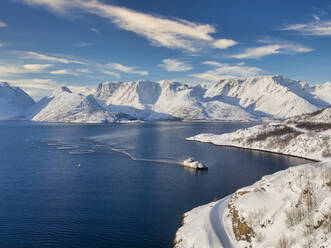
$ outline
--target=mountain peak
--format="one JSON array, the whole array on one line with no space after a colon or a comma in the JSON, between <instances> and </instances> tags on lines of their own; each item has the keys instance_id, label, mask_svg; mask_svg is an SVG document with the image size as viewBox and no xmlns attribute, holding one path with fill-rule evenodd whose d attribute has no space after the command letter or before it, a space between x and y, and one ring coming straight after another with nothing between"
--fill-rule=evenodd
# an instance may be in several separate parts
<instances>
[{"instance_id":1,"label":"mountain peak","mask_svg":"<svg viewBox=\"0 0 331 248\"><path fill-rule=\"evenodd\" d=\"M0 82L0 86L3 87L10 87L9 83L5 82Z\"/></svg>"},{"instance_id":2,"label":"mountain peak","mask_svg":"<svg viewBox=\"0 0 331 248\"><path fill-rule=\"evenodd\" d=\"M56 89L52 92L50 93L48 97L54 97L64 92L71 93L73 92L66 86L60 86L60 87Z\"/></svg>"}]
</instances>

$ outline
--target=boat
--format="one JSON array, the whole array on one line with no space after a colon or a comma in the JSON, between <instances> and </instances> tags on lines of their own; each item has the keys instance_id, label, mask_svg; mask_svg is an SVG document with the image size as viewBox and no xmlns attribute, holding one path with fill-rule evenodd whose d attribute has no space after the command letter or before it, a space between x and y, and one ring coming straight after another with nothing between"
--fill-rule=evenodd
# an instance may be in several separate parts
<instances>
[{"instance_id":1,"label":"boat","mask_svg":"<svg viewBox=\"0 0 331 248\"><path fill-rule=\"evenodd\" d=\"M198 170L208 169L208 167L200 162L191 157L189 157L189 158L185 160L181 163L182 165L182 166L195 169Z\"/></svg>"}]
</instances>

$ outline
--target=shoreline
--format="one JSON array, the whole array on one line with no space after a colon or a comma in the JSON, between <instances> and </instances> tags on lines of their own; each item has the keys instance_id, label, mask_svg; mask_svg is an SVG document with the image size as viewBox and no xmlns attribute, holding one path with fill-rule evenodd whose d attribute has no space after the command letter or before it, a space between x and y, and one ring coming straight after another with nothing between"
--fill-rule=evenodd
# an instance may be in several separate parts
<instances>
[{"instance_id":1,"label":"shoreline","mask_svg":"<svg viewBox=\"0 0 331 248\"><path fill-rule=\"evenodd\" d=\"M323 161L305 157L290 154L286 153L282 153L268 150L254 148L250 148L241 146L233 145L228 145L216 144L212 142L208 141L208 142L198 140L187 138L186 139L187 141L203 143L208 144L215 146L227 147L232 148L245 150L249 150L255 152L263 152L273 154L277 154L279 155L292 157L307 160L307 163L301 163L296 166L299 166L312 163L313 164L318 163ZM173 248L177 248L177 245L183 240L177 240L178 232L185 224L185 219L188 215L185 213L192 211L193 209L207 205L212 205L212 210L220 199L217 200L213 201L212 201L204 205L200 205L182 214L180 225L176 232L173 244ZM224 197L223 199L228 197L232 195L231 194L229 195ZM214 235L217 235L216 231Z\"/></svg>"},{"instance_id":2,"label":"shoreline","mask_svg":"<svg viewBox=\"0 0 331 248\"><path fill-rule=\"evenodd\" d=\"M259 152L263 152L268 153L281 155L285 156L289 156L291 157L303 159L313 162L321 162L321 160L318 160L310 158L300 156L284 153L277 152L268 150L254 148L250 148L241 146L231 145L221 145L215 144L212 142L207 142L196 140L185 139L188 141L197 142L201 143L210 144L215 146L228 147L239 149L255 151Z\"/></svg>"}]
</instances>

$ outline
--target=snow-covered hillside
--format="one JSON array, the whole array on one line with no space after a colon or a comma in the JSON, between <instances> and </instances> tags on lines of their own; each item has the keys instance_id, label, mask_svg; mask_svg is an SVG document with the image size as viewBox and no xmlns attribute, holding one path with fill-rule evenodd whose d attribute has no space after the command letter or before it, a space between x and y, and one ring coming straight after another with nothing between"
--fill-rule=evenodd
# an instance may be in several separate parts
<instances>
[{"instance_id":1,"label":"snow-covered hillside","mask_svg":"<svg viewBox=\"0 0 331 248\"><path fill-rule=\"evenodd\" d=\"M14 87L5 82L1 83L0 84L0 120L16 119L20 119L25 118L25 114L26 110L34 104L34 102L32 98L22 90L18 87Z\"/></svg>"},{"instance_id":2,"label":"snow-covered hillside","mask_svg":"<svg viewBox=\"0 0 331 248\"><path fill-rule=\"evenodd\" d=\"M290 124L294 122L300 122L301 124L305 122L326 123L331 123L331 106L326 108L325 108L315 112L301 115L292 117L293 118L290 118L285 122Z\"/></svg>"},{"instance_id":3,"label":"snow-covered hillside","mask_svg":"<svg viewBox=\"0 0 331 248\"><path fill-rule=\"evenodd\" d=\"M331 106L331 82L326 82L326 83L312 87L311 91L313 95L314 95L318 98L330 104Z\"/></svg>"},{"instance_id":4,"label":"snow-covered hillside","mask_svg":"<svg viewBox=\"0 0 331 248\"><path fill-rule=\"evenodd\" d=\"M264 177L253 185L238 190L230 197L198 207L184 214L183 225L177 232L175 240L175 247L182 248L202 247L207 248L231 247L242 248L246 247L263 248L267 247L274 248L309 248L331 247L331 162L320 162L293 167ZM224 230L219 230L217 225L221 225ZM223 231L226 237L222 235Z\"/></svg>"},{"instance_id":5,"label":"snow-covered hillside","mask_svg":"<svg viewBox=\"0 0 331 248\"><path fill-rule=\"evenodd\" d=\"M30 114L33 121L58 122L71 122L90 123L113 122L120 120L122 118L126 119L129 117L125 115L108 111L107 111L100 106L95 99L93 95L85 96L81 94L73 93L66 87L60 87L60 88L51 93L49 96L43 98L30 109Z\"/></svg>"},{"instance_id":6,"label":"snow-covered hillside","mask_svg":"<svg viewBox=\"0 0 331 248\"><path fill-rule=\"evenodd\" d=\"M258 125L250 128L237 130L236 132L217 135L218 134L201 134L188 138L188 140L211 143L217 145L234 146L244 148L268 151L307 158L317 160L331 160L331 128L330 107L310 114L306 114L289 119L282 123L273 123Z\"/></svg>"},{"instance_id":7,"label":"snow-covered hillside","mask_svg":"<svg viewBox=\"0 0 331 248\"><path fill-rule=\"evenodd\" d=\"M255 149L293 155L323 161L318 163L313 163L292 168L264 177L253 185L239 190L226 200L222 200L199 207L185 214L184 224L178 231L176 237L176 246L181 248L198 247L270 247L278 248L295 247L331 247L331 113L331 106L313 113L296 116L281 123L274 123L259 125L231 133L219 134L201 134L187 139L189 140L212 143L216 145L235 146L250 149Z\"/></svg>"}]
</instances>

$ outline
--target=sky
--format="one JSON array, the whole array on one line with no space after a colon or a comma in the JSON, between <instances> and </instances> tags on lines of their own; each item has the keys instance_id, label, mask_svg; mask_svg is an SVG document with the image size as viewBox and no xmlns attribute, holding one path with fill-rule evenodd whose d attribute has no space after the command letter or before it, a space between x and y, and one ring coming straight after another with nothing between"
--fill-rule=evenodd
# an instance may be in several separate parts
<instances>
[{"instance_id":1,"label":"sky","mask_svg":"<svg viewBox=\"0 0 331 248\"><path fill-rule=\"evenodd\" d=\"M173 80L189 84L206 83L213 83L225 77L245 77L259 75L281 74L288 78L305 81L312 85L331 81L331 2L322 0L279 0L275 1L257 0L179 0L158 1L152 0L129 1L125 0L0 0L0 81L6 81L21 87L37 99L61 85L66 85L75 90L80 90L84 87L94 87L103 81L162 80Z\"/></svg>"}]
</instances>

